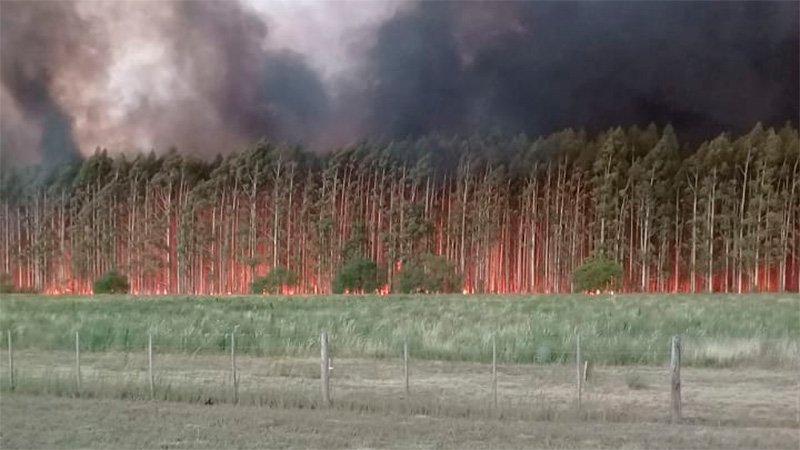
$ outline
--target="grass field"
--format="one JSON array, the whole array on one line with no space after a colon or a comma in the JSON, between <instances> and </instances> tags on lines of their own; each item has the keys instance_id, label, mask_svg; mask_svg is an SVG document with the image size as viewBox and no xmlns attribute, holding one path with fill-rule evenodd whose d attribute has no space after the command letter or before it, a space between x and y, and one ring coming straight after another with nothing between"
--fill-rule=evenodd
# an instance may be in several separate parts
<instances>
[{"instance_id":1,"label":"grass field","mask_svg":"<svg viewBox=\"0 0 800 450\"><path fill-rule=\"evenodd\" d=\"M482 363L411 360L410 394L405 394L401 359L335 359L332 384L333 406L324 409L319 402L319 361L314 358L241 356L237 361L240 379L239 404L233 406L228 358L224 355L156 354L156 400L151 403L147 380L147 359L143 353L94 352L82 355L82 385L80 398L76 398L72 353L25 350L16 355L19 366L17 390L9 392L6 377L0 378L0 448L384 448L732 448L796 448L800 440L797 401L800 390L796 368L730 368L690 367L682 369L683 424L669 425L668 369L663 366L596 366L584 386L581 410L576 409L573 364L502 364L498 369L498 408L492 406L490 365Z\"/></svg>"},{"instance_id":2,"label":"grass field","mask_svg":"<svg viewBox=\"0 0 800 450\"><path fill-rule=\"evenodd\" d=\"M552 449L575 448L680 448L713 449L797 448L798 430L754 427L722 427L692 424L675 426L664 423L615 423L537 422L514 420L476 420L472 418L441 418L400 414L366 414L354 412L315 410L281 410L246 406L218 405L212 406L113 400L61 399L12 395L5 398L0 414L3 431L0 435L0 448L154 448L168 449L221 448L390 448L416 449L467 448L533 448Z\"/></svg>"},{"instance_id":3,"label":"grass field","mask_svg":"<svg viewBox=\"0 0 800 450\"><path fill-rule=\"evenodd\" d=\"M687 365L722 366L741 364L793 365L800 351L800 297L796 294L744 295L697 295L539 296L341 296L319 297L49 297L7 294L0 302L0 331L11 330L15 349L66 350L74 348L74 332L79 331L83 351L128 351L144 348L150 332L159 350L172 353L215 353L228 351L228 333L235 328L240 353L274 356L308 356L316 353L320 331L329 331L336 356L382 358L397 356L407 336L414 358L456 361L488 361L491 357L491 339L496 334L499 361L514 363L557 363L571 360L576 335L581 334L584 353L598 363L621 364L662 364L667 357L669 336L682 335L684 344L683 362Z\"/></svg>"},{"instance_id":4,"label":"grass field","mask_svg":"<svg viewBox=\"0 0 800 450\"><path fill-rule=\"evenodd\" d=\"M16 387L10 391L5 341L0 352L0 448L130 448L218 448L222 447L337 448L367 447L426 448L526 447L549 448L797 448L800 438L800 295L789 294L733 296L506 296L156 297L48 297L17 295L0 298L0 330L13 333ZM681 425L669 425L669 339L673 335L683 336L683 420ZM323 408L319 400L319 332L330 332L333 352L332 408ZM583 385L581 410L576 403L575 336L580 333L583 357L592 363L591 375ZM229 334L236 328L239 405L233 405ZM498 348L498 407L491 403L491 341L495 334ZM155 402L151 401L146 351L148 333L152 333L155 345ZM411 393L404 390L402 344L407 335L410 343ZM81 335L81 390L76 389L74 365L74 332Z\"/></svg>"},{"instance_id":5,"label":"grass field","mask_svg":"<svg viewBox=\"0 0 800 450\"><path fill-rule=\"evenodd\" d=\"M588 381L583 383L581 411L576 410L575 366L571 364L503 364L498 367L498 408L492 406L491 365L482 363L412 360L410 364L410 393L405 393L402 360L398 358L382 360L335 358L331 385L334 408L344 412L421 415L439 417L561 422L565 420L610 423L665 422L669 420L669 372L666 366L595 366ZM683 418L685 422L713 426L754 426L779 428L796 426L796 397L799 392L797 372L794 368L698 368L682 369ZM237 359L239 386L238 404L283 409L320 410L319 360L315 358L297 358L242 356ZM227 404L233 402L229 358L224 355L191 355L157 354L155 360L155 400L192 404ZM79 397L139 400L150 400L146 353L97 352L81 355L82 384ZM46 352L32 350L16 353L18 377L15 394L42 394L59 397L77 397L74 373L74 355L68 352ZM9 394L7 379L3 370L2 393Z\"/></svg>"}]
</instances>

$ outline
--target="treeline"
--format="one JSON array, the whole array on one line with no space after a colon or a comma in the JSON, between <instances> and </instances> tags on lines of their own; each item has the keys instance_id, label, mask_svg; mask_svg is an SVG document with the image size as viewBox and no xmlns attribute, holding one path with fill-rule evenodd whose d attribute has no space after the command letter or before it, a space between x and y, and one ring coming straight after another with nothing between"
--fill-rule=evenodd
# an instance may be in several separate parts
<instances>
[{"instance_id":1,"label":"treeline","mask_svg":"<svg viewBox=\"0 0 800 450\"><path fill-rule=\"evenodd\" d=\"M133 293L247 293L251 280L277 266L297 275L296 293L326 293L346 259L355 256L376 262L387 289L391 289L403 262L422 254L441 255L452 263L466 292L570 292L572 272L589 256L600 256L622 263L624 290L653 292L698 291L730 292L798 290L800 278L800 142L795 128L764 129L760 124L736 139L723 134L691 151L682 149L672 128L616 128L592 136L568 129L537 140L489 135L451 138L432 136L412 141L362 144L321 155L264 142L209 162L179 153L110 156L104 151L55 172L34 168L4 170L2 181L2 267L17 288L48 292L90 292L92 281L112 268L128 275Z\"/></svg>"}]
</instances>

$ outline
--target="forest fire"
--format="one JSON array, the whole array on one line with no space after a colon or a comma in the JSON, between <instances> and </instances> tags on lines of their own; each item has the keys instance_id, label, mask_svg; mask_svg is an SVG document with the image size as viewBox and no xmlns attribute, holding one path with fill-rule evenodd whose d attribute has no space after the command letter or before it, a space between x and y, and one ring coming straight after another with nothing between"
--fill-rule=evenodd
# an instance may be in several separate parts
<instances>
[{"instance_id":1,"label":"forest fire","mask_svg":"<svg viewBox=\"0 0 800 450\"><path fill-rule=\"evenodd\" d=\"M278 270L292 283L273 283L257 292L326 295L347 263L361 259L372 264L369 282L381 292L562 293L575 291L575 270L595 258L620 266L616 292L747 292L800 290L800 149L798 141L797 26L797 11L797 2L756 2L746 9L734 2L573 2L399 2L371 2L358 13L324 21L280 20L250 2L165 2L156 15L141 2L4 2L2 23L38 25L0 27L3 60L0 189L0 276L10 289L58 294L92 292L94 281L112 270L124 274L134 294L237 295L253 291L252 283ZM326 2L289 2L321 18ZM716 71L684 65L684 61L710 61ZM341 45L357 29L365 45ZM417 279L426 257L437 262ZM665 27L646 26L651 17L660 17ZM637 39L616 39L609 29ZM767 29L769 34L730 32ZM603 20L574 20L603 14Z\"/></svg>"},{"instance_id":2,"label":"forest fire","mask_svg":"<svg viewBox=\"0 0 800 450\"><path fill-rule=\"evenodd\" d=\"M628 447L785 448L796 445L800 423L800 320L800 1L378 0L0 0L0 358L0 410L2 448L103 447L474 448Z\"/></svg>"},{"instance_id":3,"label":"forest fire","mask_svg":"<svg viewBox=\"0 0 800 450\"><path fill-rule=\"evenodd\" d=\"M93 293L91 287L87 286L76 286L75 283L65 283L67 284L53 285L48 286L41 291L46 295L90 295ZM136 294L132 291L131 293Z\"/></svg>"},{"instance_id":4,"label":"forest fire","mask_svg":"<svg viewBox=\"0 0 800 450\"><path fill-rule=\"evenodd\" d=\"M297 294L297 288L293 286L289 286L283 285L285 286L281 286L281 293L282 295L291 296Z\"/></svg>"},{"instance_id":5,"label":"forest fire","mask_svg":"<svg viewBox=\"0 0 800 450\"><path fill-rule=\"evenodd\" d=\"M133 294L240 294L249 292L253 277L279 268L294 281L279 288L284 295L330 293L333 280L352 254L376 266L381 295L396 290L399 275L414 270L420 255L432 255L445 261L420 259L439 268L438 281L448 273L461 280L448 290L466 293L561 293L573 291L573 272L592 256L601 255L621 265L618 292L728 292L797 291L800 279L800 161L797 130L757 128L733 142L722 136L698 149L699 157L710 148L727 153L733 163L725 174L712 166L696 168L692 158L681 160L672 130L614 131L593 139L571 132L558 133L541 142L552 148L604 148L592 157L604 163L582 166L565 154L546 164L535 162L519 173L473 156L439 175L424 159L410 161L396 154L383 169L368 150L344 149L323 165L303 165L310 157L265 143L230 158L208 163L174 153L162 157L112 158L101 152L81 163L82 172L92 168L93 178L76 178L67 184L27 185L3 196L0 236L2 267L17 288L54 294L91 292L92 281L113 268L127 274ZM777 175L768 175L759 153L741 153L743 146L781 142ZM624 177L603 169L621 158L634 158L634 165ZM638 176L655 156L673 167L646 178ZM722 186L740 186L729 198L711 198L700 189L718 193ZM762 167L742 180L744 164ZM696 175L678 177L680 164ZM438 291L438 287L425 286L421 291Z\"/></svg>"}]
</instances>

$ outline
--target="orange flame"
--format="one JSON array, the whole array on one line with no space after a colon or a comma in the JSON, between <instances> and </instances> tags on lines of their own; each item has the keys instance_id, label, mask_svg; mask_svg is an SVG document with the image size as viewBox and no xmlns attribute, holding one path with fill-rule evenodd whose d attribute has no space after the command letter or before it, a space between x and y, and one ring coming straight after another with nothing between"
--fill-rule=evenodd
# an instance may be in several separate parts
<instances>
[{"instance_id":1,"label":"orange flame","mask_svg":"<svg viewBox=\"0 0 800 450\"><path fill-rule=\"evenodd\" d=\"M288 296L295 295L297 292L297 288L294 286L282 285L281 288L281 293Z\"/></svg>"}]
</instances>

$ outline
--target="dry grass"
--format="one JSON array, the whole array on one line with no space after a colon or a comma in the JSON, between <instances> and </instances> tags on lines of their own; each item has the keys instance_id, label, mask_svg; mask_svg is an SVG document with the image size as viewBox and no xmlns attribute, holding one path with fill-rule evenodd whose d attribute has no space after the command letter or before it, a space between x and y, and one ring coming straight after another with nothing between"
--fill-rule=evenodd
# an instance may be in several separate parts
<instances>
[{"instance_id":1,"label":"dry grass","mask_svg":"<svg viewBox=\"0 0 800 450\"><path fill-rule=\"evenodd\" d=\"M585 423L581 424L510 420L418 416L397 413L367 414L345 411L273 409L250 406L184 404L164 402L125 401L104 399L73 399L5 394L0 409L0 448L159 448L164 449L229 448L384 448L424 449L475 448L688 448L705 449L798 448L798 429L718 426L689 424L674 426L663 423Z\"/></svg>"},{"instance_id":2,"label":"dry grass","mask_svg":"<svg viewBox=\"0 0 800 450\"><path fill-rule=\"evenodd\" d=\"M505 364L498 367L499 411L492 411L490 404L491 371L488 364L411 360L411 396L406 399L401 360L335 359L332 389L336 409L348 412L390 413L458 418L486 418L499 416L511 420L665 423L668 417L668 372L666 367L595 366L583 392L583 408L579 414L575 407L575 368L571 365L533 365ZM776 427L796 427L798 380L796 369L718 368L683 368L682 373L685 421L695 424ZM241 356L236 359L240 380L240 403L292 409L313 409L318 407L319 362L312 358L265 358ZM156 359L156 398L170 401L227 403L232 399L230 360L222 355L158 355ZM147 360L142 353L89 353L82 355L82 397L148 399ZM75 396L73 356L67 352L22 351L15 355L19 393ZM7 367L2 365L3 389L7 390ZM636 383L631 384L631 373L636 375ZM5 362L5 354L0 352L0 361Z\"/></svg>"}]
</instances>

